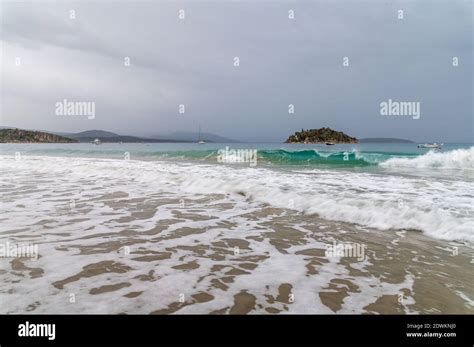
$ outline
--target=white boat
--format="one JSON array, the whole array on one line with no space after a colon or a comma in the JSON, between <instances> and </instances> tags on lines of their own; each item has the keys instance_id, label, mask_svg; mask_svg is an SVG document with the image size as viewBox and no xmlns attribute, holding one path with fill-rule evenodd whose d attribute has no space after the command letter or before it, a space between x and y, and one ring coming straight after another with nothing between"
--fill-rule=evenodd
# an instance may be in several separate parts
<instances>
[{"instance_id":1,"label":"white boat","mask_svg":"<svg viewBox=\"0 0 474 347\"><path fill-rule=\"evenodd\" d=\"M100 139L96 138L92 143L96 145L101 145L102 143Z\"/></svg>"},{"instance_id":2,"label":"white boat","mask_svg":"<svg viewBox=\"0 0 474 347\"><path fill-rule=\"evenodd\" d=\"M442 148L443 144L433 143L426 143L424 144L420 144L416 147L421 148L433 148L438 149Z\"/></svg>"},{"instance_id":3,"label":"white boat","mask_svg":"<svg viewBox=\"0 0 474 347\"><path fill-rule=\"evenodd\" d=\"M203 144L207 143L205 141L201 139L201 128L199 125L199 131L198 140L198 144Z\"/></svg>"}]
</instances>

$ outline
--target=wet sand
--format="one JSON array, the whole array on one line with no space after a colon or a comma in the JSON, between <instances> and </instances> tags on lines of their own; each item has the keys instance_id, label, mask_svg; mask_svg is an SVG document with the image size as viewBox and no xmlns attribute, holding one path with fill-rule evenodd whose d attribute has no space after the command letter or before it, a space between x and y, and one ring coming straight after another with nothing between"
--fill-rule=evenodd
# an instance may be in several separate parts
<instances>
[{"instance_id":1,"label":"wet sand","mask_svg":"<svg viewBox=\"0 0 474 347\"><path fill-rule=\"evenodd\" d=\"M1 294L3 313L228 313L232 314L263 313L474 313L474 306L466 298L473 297L471 264L472 250L459 244L432 240L415 231L395 232L368 230L352 225L326 221L313 216L305 216L293 211L263 206L259 211L221 219L210 216L201 206L225 199L222 195L187 201L187 207L181 208L177 200L154 198L128 199L122 191L93 200L121 211L127 210L130 216L117 218L112 212L103 224L118 224L101 231L100 224L81 236L81 219L76 215L88 214L87 203L62 224L70 233L54 233L53 222L36 223L36 227L27 231L2 231L2 239L7 238L11 242L38 243L41 257L36 261L28 259L3 259ZM354 257L329 258L325 255L327 246L335 242L358 243L366 246L365 260L361 261ZM136 230L133 226L155 215L159 208L169 208L170 215L147 230ZM213 204L213 211L232 211L232 203ZM240 232L239 226L246 223L253 227ZM75 303L69 302L71 293L75 296ZM454 247L458 247L458 255L453 255Z\"/></svg>"},{"instance_id":2,"label":"wet sand","mask_svg":"<svg viewBox=\"0 0 474 347\"><path fill-rule=\"evenodd\" d=\"M396 313L474 313L474 293L473 250L468 244L433 239L415 230L378 230L347 223L328 221L317 216L255 202L251 198L237 194L200 194L178 195L171 190L143 192L143 182L115 182L86 176L79 182L43 172L32 177L26 174L5 177L1 190L4 213L1 217L0 242L37 244L39 252L37 261L26 258L0 258L0 313L149 313L153 314L192 313L212 314L347 313L387 314ZM335 243L364 245L364 256L362 260L354 256L327 256L327 248Z\"/></svg>"}]
</instances>

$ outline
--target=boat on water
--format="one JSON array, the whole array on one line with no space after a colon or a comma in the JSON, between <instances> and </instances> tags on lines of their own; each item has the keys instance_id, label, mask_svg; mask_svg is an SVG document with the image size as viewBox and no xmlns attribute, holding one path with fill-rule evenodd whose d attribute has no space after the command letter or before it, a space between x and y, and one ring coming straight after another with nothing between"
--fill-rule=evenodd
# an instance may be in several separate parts
<instances>
[{"instance_id":1,"label":"boat on water","mask_svg":"<svg viewBox=\"0 0 474 347\"><path fill-rule=\"evenodd\" d=\"M201 127L199 126L198 142L198 144L205 144L206 142L202 139L201 138Z\"/></svg>"},{"instance_id":2,"label":"boat on water","mask_svg":"<svg viewBox=\"0 0 474 347\"><path fill-rule=\"evenodd\" d=\"M441 149L443 145L444 144L432 143L426 143L424 144L420 144L416 147L421 148L426 148Z\"/></svg>"},{"instance_id":3,"label":"boat on water","mask_svg":"<svg viewBox=\"0 0 474 347\"><path fill-rule=\"evenodd\" d=\"M101 145L102 143L100 139L97 138L93 140L92 143L96 145Z\"/></svg>"},{"instance_id":4,"label":"boat on water","mask_svg":"<svg viewBox=\"0 0 474 347\"><path fill-rule=\"evenodd\" d=\"M335 145L335 143L331 142L327 142L324 144L329 145Z\"/></svg>"}]
</instances>

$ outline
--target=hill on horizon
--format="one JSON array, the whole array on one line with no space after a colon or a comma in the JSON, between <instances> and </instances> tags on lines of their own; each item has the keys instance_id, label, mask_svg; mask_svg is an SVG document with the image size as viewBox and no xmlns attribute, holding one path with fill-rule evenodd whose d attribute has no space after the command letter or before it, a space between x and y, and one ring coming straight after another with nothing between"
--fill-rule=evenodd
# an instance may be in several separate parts
<instances>
[{"instance_id":1,"label":"hill on horizon","mask_svg":"<svg viewBox=\"0 0 474 347\"><path fill-rule=\"evenodd\" d=\"M14 127L0 126L0 128L3 133L3 138L12 141L11 134L14 134L15 142L80 142L84 143L93 141L97 138L106 143L158 143L168 143L187 142L185 141L175 140L160 138L147 138L135 136L121 135L112 132L101 130L89 130L77 133L62 132L38 130L34 129L21 129ZM19 137L17 132L21 132L22 135ZM36 138L41 140L32 140Z\"/></svg>"},{"instance_id":2,"label":"hill on horizon","mask_svg":"<svg viewBox=\"0 0 474 347\"><path fill-rule=\"evenodd\" d=\"M199 137L199 132L173 132L173 133L160 136L150 136L154 138L165 137L171 138L179 140L184 140L188 142L196 142ZM201 135L201 139L207 142L220 143L238 143L243 142L237 140L228 138L210 133L206 133L202 132Z\"/></svg>"},{"instance_id":3,"label":"hill on horizon","mask_svg":"<svg viewBox=\"0 0 474 347\"><path fill-rule=\"evenodd\" d=\"M184 143L193 142L197 142L199 135L198 133L188 132L176 132L166 135L155 135L143 137L139 136L121 135L113 132L101 130L89 130L77 133L56 133L56 134L69 137L80 140L82 142L91 141L97 138L101 139L104 142L186 142ZM201 133L201 139L207 142L220 143L229 143L240 142L235 140L208 133Z\"/></svg>"},{"instance_id":4,"label":"hill on horizon","mask_svg":"<svg viewBox=\"0 0 474 347\"><path fill-rule=\"evenodd\" d=\"M165 135L136 136L134 135L121 135L110 131L93 129L79 132L76 133L52 131L33 129L20 129L26 131L36 131L66 137L77 140L80 142L88 142L92 141L96 138L100 139L104 142L155 142L153 143L168 142L174 143L179 142L196 142L198 138L198 132L175 132ZM368 137L359 139L359 143L418 143L407 139L383 137ZM201 133L201 137L205 142L220 143L241 143L246 141L241 141L224 137L210 133ZM0 129L19 129L18 127L4 126L0 126Z\"/></svg>"},{"instance_id":5,"label":"hill on horizon","mask_svg":"<svg viewBox=\"0 0 474 347\"><path fill-rule=\"evenodd\" d=\"M88 131L84 131L77 133L62 133L64 134L74 138L88 137L103 138L110 138L114 137L121 136L121 135L111 132L102 130L86 130Z\"/></svg>"},{"instance_id":6,"label":"hill on horizon","mask_svg":"<svg viewBox=\"0 0 474 347\"><path fill-rule=\"evenodd\" d=\"M83 131L77 133L60 131L51 131L40 129L24 129L22 130L37 131L67 137L78 140L81 142L88 142L98 138L104 142L150 142L154 143L167 142L175 143L180 142L188 143L189 142L197 142L199 136L198 132L176 132L165 135L150 135L146 136L122 135L114 132L96 129ZM201 133L201 139L207 142L218 143L236 143L243 142L236 140L209 133ZM17 127L9 126L0 126L0 129L18 129Z\"/></svg>"},{"instance_id":7,"label":"hill on horizon","mask_svg":"<svg viewBox=\"0 0 474 347\"><path fill-rule=\"evenodd\" d=\"M181 142L181 141L172 139L156 138L149 138L134 136L126 135L122 135L115 133L107 131L101 130L90 130L77 133L61 133L61 135L69 137L77 140L80 142L90 142L97 138L104 142L113 143L117 143L121 142L128 143L172 143Z\"/></svg>"},{"instance_id":8,"label":"hill on horizon","mask_svg":"<svg viewBox=\"0 0 474 347\"><path fill-rule=\"evenodd\" d=\"M0 131L0 143L74 143L78 140L70 138L50 133L39 131L24 130L16 128L2 128Z\"/></svg>"},{"instance_id":9,"label":"hill on horizon","mask_svg":"<svg viewBox=\"0 0 474 347\"><path fill-rule=\"evenodd\" d=\"M337 131L327 127L322 128L310 129L298 131L288 137L285 143L302 143L307 144L330 143L358 143L358 139L350 136L340 131Z\"/></svg>"}]
</instances>

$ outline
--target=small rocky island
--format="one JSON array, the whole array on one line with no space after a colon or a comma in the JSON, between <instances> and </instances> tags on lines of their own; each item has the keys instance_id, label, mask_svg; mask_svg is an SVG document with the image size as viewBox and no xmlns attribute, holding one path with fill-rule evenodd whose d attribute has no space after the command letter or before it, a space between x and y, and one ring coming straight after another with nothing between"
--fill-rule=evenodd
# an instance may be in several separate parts
<instances>
[{"instance_id":1,"label":"small rocky island","mask_svg":"<svg viewBox=\"0 0 474 347\"><path fill-rule=\"evenodd\" d=\"M65 137L44 132L37 131L33 131L17 129L0 129L0 143L75 143L79 141L69 138Z\"/></svg>"},{"instance_id":2,"label":"small rocky island","mask_svg":"<svg viewBox=\"0 0 474 347\"><path fill-rule=\"evenodd\" d=\"M317 129L310 129L306 130L302 129L301 132L295 132L295 134L289 136L285 143L292 143L315 144L327 144L350 143L359 143L358 139L350 136L342 132L333 130L329 128L324 127Z\"/></svg>"}]
</instances>

